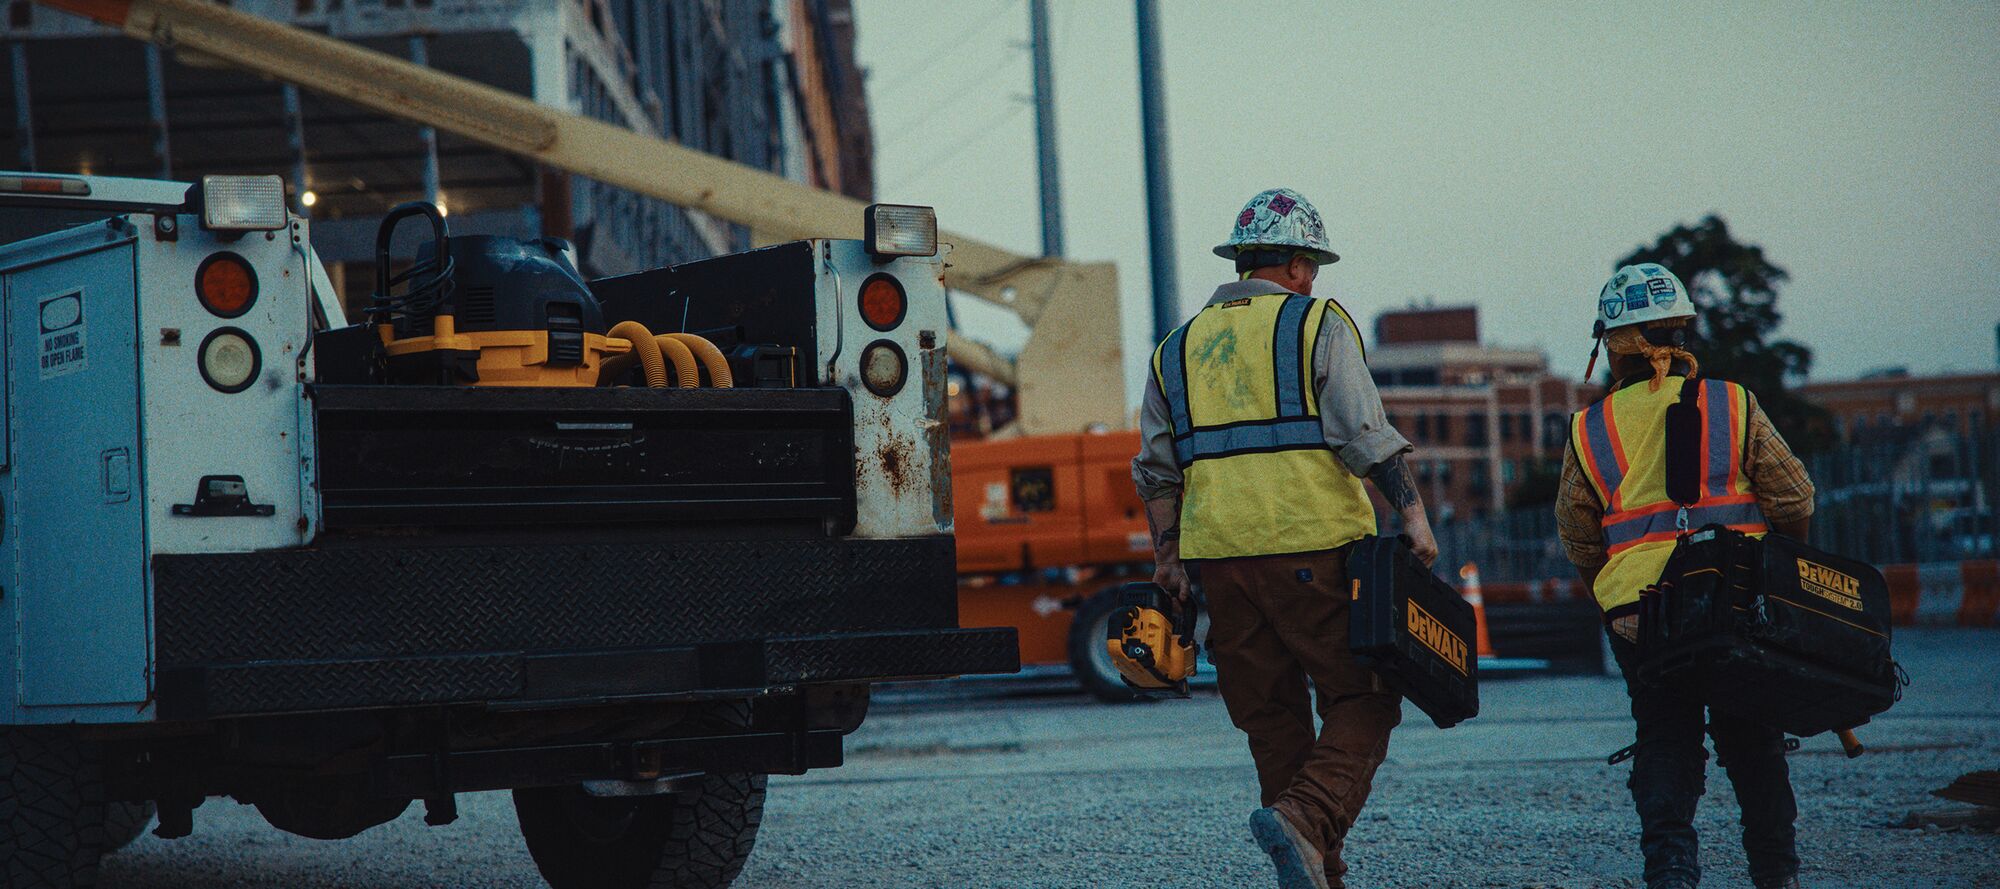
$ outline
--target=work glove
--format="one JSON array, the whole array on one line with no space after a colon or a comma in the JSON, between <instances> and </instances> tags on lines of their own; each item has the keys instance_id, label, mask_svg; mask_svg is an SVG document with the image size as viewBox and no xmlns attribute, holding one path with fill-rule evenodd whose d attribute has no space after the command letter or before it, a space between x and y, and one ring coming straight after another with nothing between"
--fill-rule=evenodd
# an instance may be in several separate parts
<instances>
[{"instance_id":1,"label":"work glove","mask_svg":"<svg viewBox=\"0 0 2000 889\"><path fill-rule=\"evenodd\" d=\"M1636 644L1638 640L1638 615L1632 614L1614 618L1610 625L1612 632L1625 640Z\"/></svg>"}]
</instances>

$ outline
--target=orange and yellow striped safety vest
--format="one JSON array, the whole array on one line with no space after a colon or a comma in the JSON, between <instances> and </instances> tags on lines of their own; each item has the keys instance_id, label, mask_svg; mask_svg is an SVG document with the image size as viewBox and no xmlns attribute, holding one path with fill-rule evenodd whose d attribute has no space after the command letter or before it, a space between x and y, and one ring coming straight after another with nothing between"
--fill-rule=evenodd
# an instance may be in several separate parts
<instances>
[{"instance_id":1,"label":"orange and yellow striped safety vest","mask_svg":"<svg viewBox=\"0 0 2000 889\"><path fill-rule=\"evenodd\" d=\"M1680 401L1683 377L1670 375L1655 391L1644 385L1626 386L1572 417L1571 443L1603 507L1602 530L1610 559L1598 575L1593 592L1601 608L1607 611L1637 602L1641 589L1658 581L1679 534L1679 507L1668 494L1666 484L1666 408ZM1701 422L1700 485L1698 500L1687 510L1686 528L1690 530L1717 523L1759 537L1769 530L1743 467L1749 423L1747 390L1737 384L1711 379L1700 381L1696 389Z\"/></svg>"}]
</instances>

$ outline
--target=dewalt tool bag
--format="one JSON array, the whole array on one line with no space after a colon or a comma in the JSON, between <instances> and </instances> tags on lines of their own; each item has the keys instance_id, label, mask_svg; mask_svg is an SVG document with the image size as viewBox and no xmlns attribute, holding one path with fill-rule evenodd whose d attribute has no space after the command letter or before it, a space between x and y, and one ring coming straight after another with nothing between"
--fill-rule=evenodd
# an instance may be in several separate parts
<instances>
[{"instance_id":1,"label":"dewalt tool bag","mask_svg":"<svg viewBox=\"0 0 2000 889\"><path fill-rule=\"evenodd\" d=\"M1640 592L1638 680L1669 688L1723 713L1768 725L1799 737L1859 726L1895 703L1907 679L1890 655L1891 619L1887 582L1875 568L1774 533L1758 539L1719 524L1681 534L1659 581ZM1667 479L1669 495L1684 506L1695 502L1700 433L1695 414L1692 379L1667 415Z\"/></svg>"},{"instance_id":2,"label":"dewalt tool bag","mask_svg":"<svg viewBox=\"0 0 2000 889\"><path fill-rule=\"evenodd\" d=\"M1423 565L1403 539L1369 536L1354 543L1346 558L1351 592L1348 647L1361 662L1376 672L1386 685L1415 704L1443 729L1478 715L1477 659L1472 646L1476 629L1473 608L1448 584Z\"/></svg>"},{"instance_id":3,"label":"dewalt tool bag","mask_svg":"<svg viewBox=\"0 0 2000 889\"><path fill-rule=\"evenodd\" d=\"M1886 582L1872 566L1812 548L1778 534L1759 539L1713 524L1681 539L1659 584L1642 591L1638 651L1638 679L1703 702L1716 711L1767 725L1801 737L1858 726L1889 708L1907 680L1890 655L1891 620Z\"/></svg>"}]
</instances>

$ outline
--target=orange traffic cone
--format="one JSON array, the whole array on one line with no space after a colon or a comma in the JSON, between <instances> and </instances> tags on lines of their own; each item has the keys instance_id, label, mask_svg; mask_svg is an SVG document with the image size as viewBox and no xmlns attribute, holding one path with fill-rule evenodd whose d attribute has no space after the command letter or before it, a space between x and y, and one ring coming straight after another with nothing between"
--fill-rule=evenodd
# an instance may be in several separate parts
<instances>
[{"instance_id":1,"label":"orange traffic cone","mask_svg":"<svg viewBox=\"0 0 2000 889\"><path fill-rule=\"evenodd\" d=\"M1472 606L1475 616L1477 651L1478 657L1491 658L1496 656L1489 637L1486 615L1483 604L1482 588L1476 564L1468 562L1460 570L1459 574L1462 580L1461 595Z\"/></svg>"}]
</instances>

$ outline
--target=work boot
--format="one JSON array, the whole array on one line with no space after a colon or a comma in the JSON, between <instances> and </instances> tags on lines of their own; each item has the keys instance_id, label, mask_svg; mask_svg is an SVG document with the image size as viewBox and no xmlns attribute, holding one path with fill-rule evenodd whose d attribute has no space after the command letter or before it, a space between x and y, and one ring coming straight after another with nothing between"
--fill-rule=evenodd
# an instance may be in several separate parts
<instances>
[{"instance_id":1,"label":"work boot","mask_svg":"<svg viewBox=\"0 0 2000 889\"><path fill-rule=\"evenodd\" d=\"M1754 882L1756 889L1802 889L1801 883L1795 874L1778 880L1768 881L1758 881Z\"/></svg>"},{"instance_id":2,"label":"work boot","mask_svg":"<svg viewBox=\"0 0 2000 889\"><path fill-rule=\"evenodd\" d=\"M1269 855L1277 872L1279 889L1329 889L1322 854L1312 846L1281 811L1272 806L1254 811L1250 818L1251 831L1259 847Z\"/></svg>"},{"instance_id":3,"label":"work boot","mask_svg":"<svg viewBox=\"0 0 2000 889\"><path fill-rule=\"evenodd\" d=\"M1648 883L1647 889L1697 889L1697 884L1694 880L1684 876L1675 875L1666 877L1660 880Z\"/></svg>"}]
</instances>

